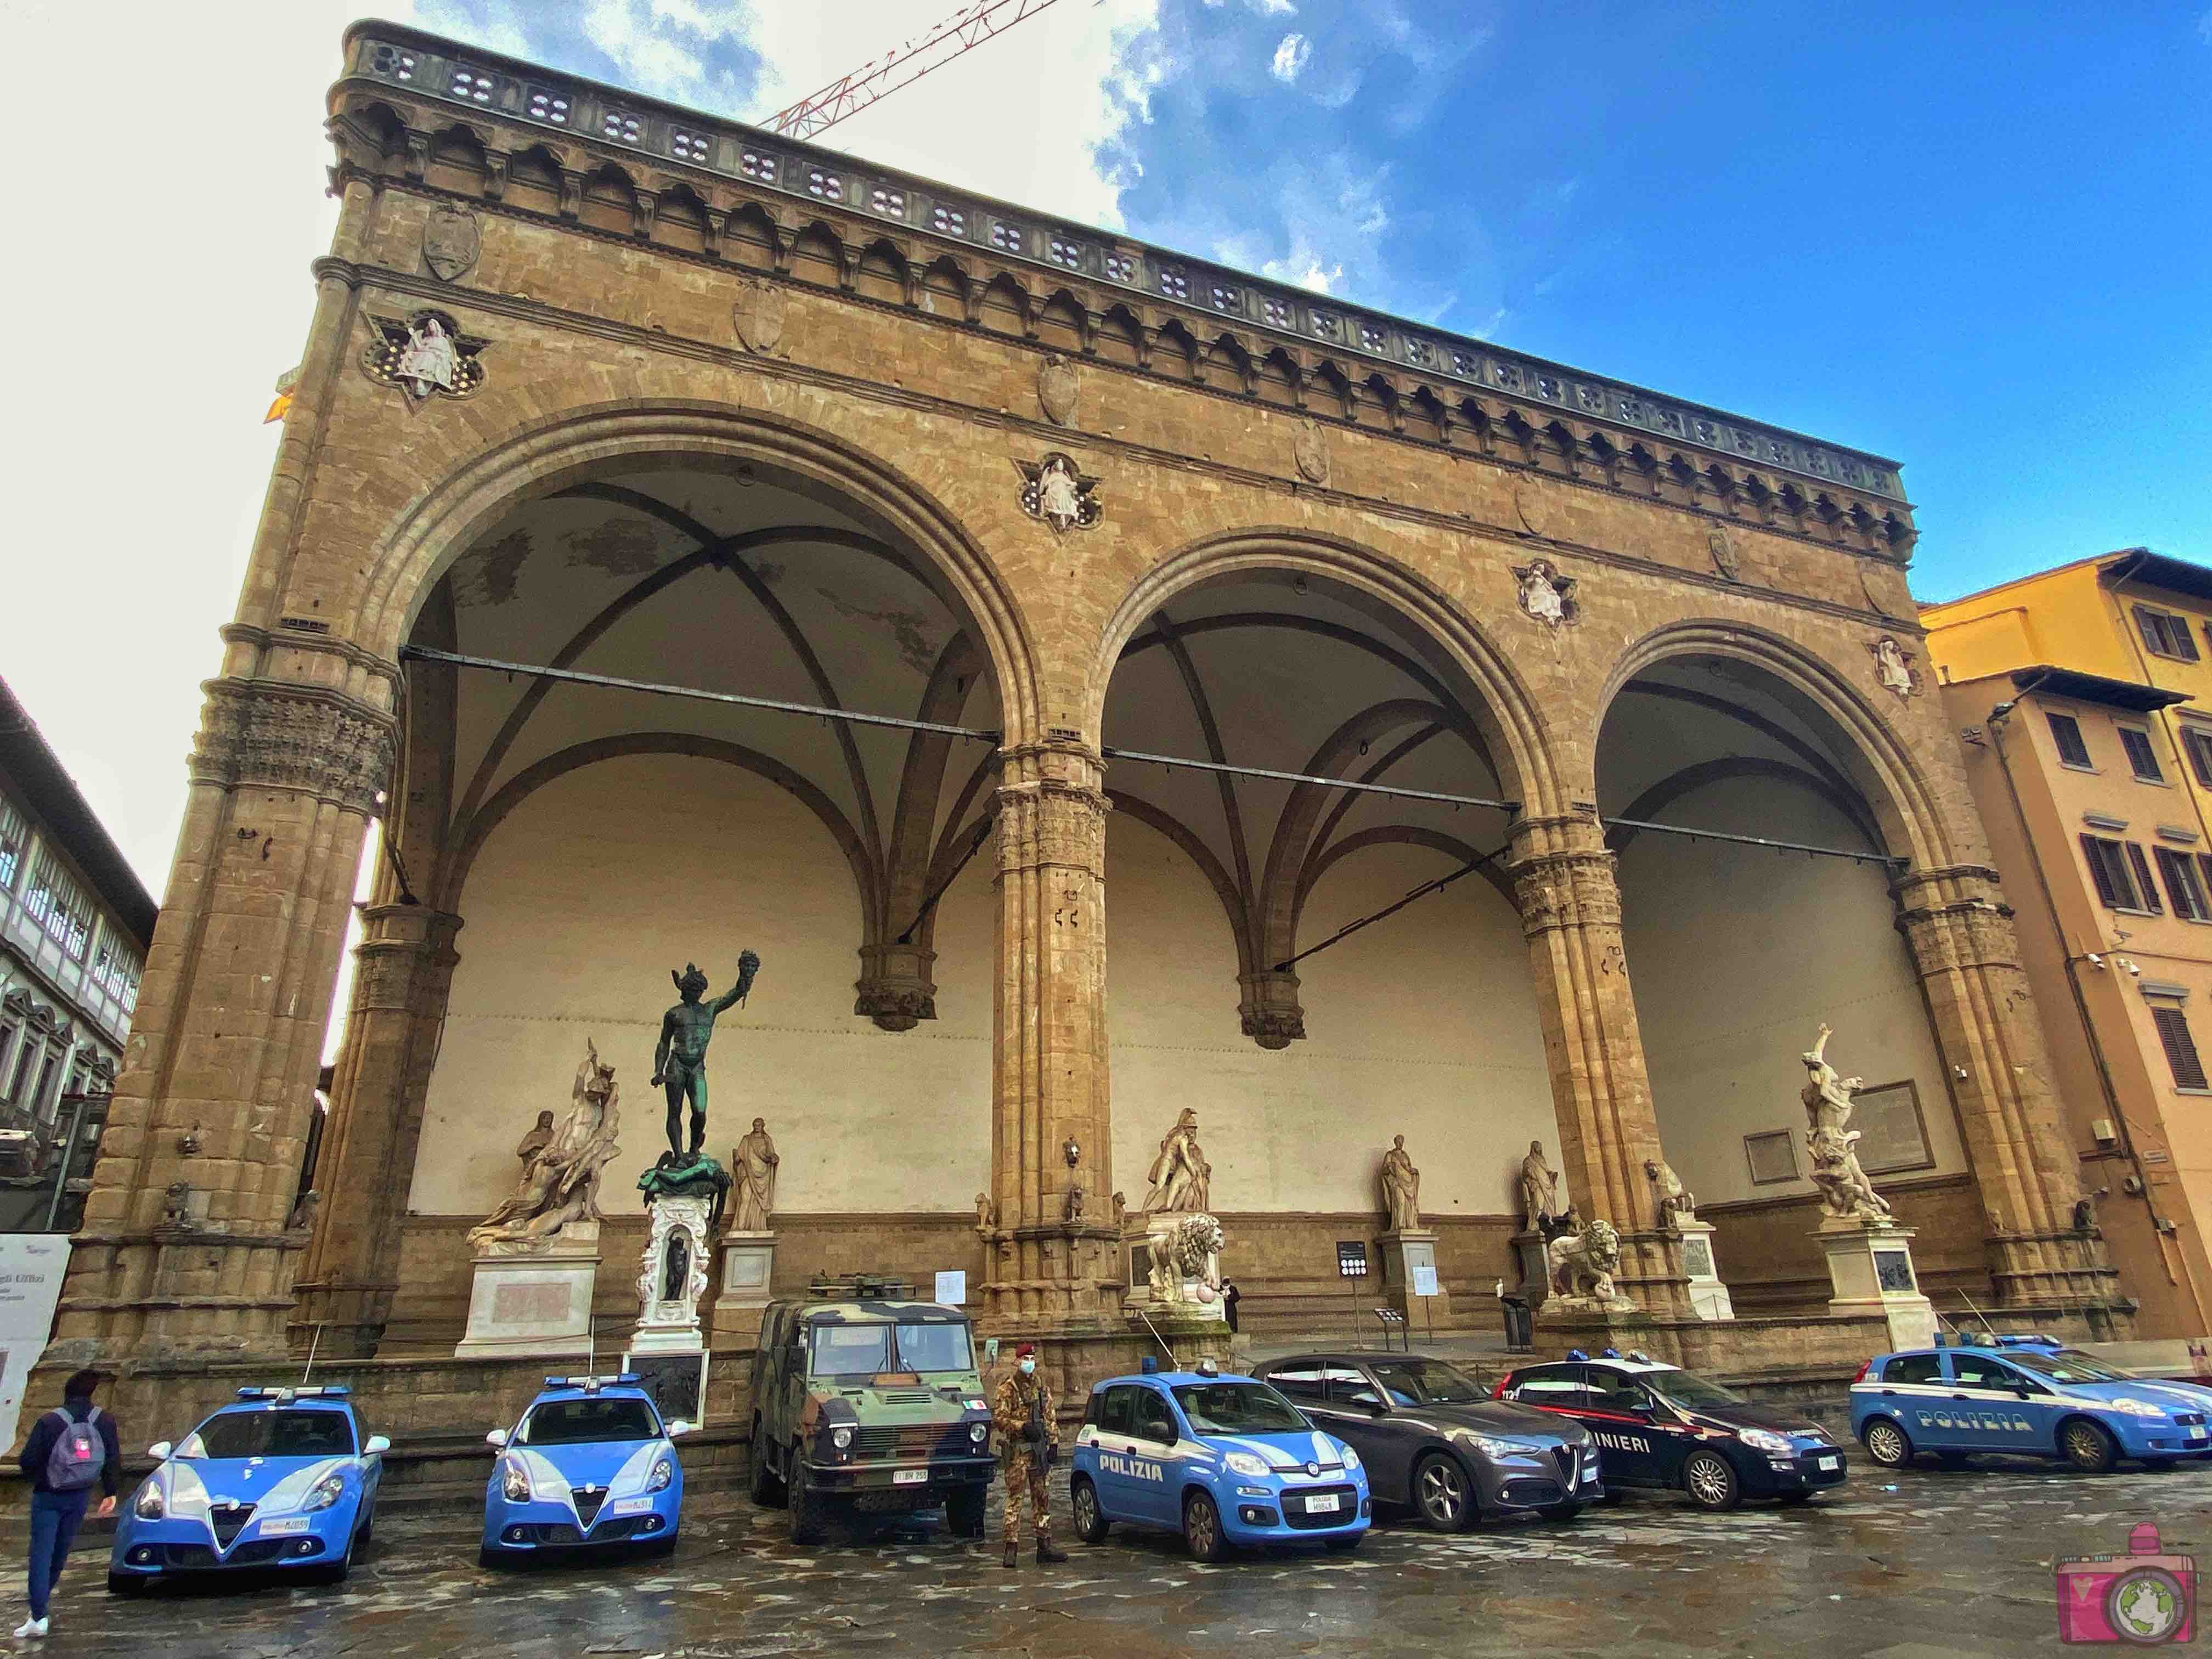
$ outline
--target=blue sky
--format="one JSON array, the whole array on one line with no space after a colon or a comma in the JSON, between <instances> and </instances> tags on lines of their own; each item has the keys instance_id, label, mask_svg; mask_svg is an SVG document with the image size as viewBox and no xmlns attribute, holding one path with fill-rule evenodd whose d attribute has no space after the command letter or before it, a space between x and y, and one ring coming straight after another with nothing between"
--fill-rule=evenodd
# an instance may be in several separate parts
<instances>
[{"instance_id":1,"label":"blue sky","mask_svg":"<svg viewBox=\"0 0 2212 1659\"><path fill-rule=\"evenodd\" d=\"M2212 5L1590 4L1553 8L1417 0L1064 0L824 136L860 155L1897 458L1920 514L1914 587L1931 599L2135 542L2212 564L2206 461L2212 446ZM11 631L0 665L150 884L168 868L201 679L216 670L274 455L276 428L258 424L275 377L296 361L313 302L308 265L331 234L322 104L345 23L377 0L231 0L213 59L201 8L141 7L118 47L112 9L53 0L0 6L0 48L11 62L98 64L104 109L174 109L179 64L222 77L189 96L194 151L216 169L116 196L99 182L147 178L142 125L87 118L82 76L23 76L15 92L21 131L68 134L76 188L52 195L26 257L0 264L20 420L9 453L14 475L5 607L40 625ZM740 118L758 118L940 19L954 0L386 0L383 14Z\"/></svg>"}]
</instances>

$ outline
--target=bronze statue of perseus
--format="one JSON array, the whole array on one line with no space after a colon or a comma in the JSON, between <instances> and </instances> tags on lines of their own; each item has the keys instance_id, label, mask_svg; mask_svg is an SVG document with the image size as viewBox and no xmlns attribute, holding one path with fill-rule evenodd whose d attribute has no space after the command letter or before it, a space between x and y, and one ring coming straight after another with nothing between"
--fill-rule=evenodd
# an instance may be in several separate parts
<instances>
[{"instance_id":1,"label":"bronze statue of perseus","mask_svg":"<svg viewBox=\"0 0 2212 1659\"><path fill-rule=\"evenodd\" d=\"M760 965L760 957L749 949L741 952L738 980L725 995L711 1003L702 1002L708 980L695 963L688 963L681 975L671 971L682 1000L665 1012L655 1054L653 1085L666 1087L666 1131L672 1163L681 1163L686 1155L683 1135L683 1111L687 1097L690 1106L689 1152L696 1156L704 1143L708 1095L705 1066L706 1054L718 1015L746 999Z\"/></svg>"}]
</instances>

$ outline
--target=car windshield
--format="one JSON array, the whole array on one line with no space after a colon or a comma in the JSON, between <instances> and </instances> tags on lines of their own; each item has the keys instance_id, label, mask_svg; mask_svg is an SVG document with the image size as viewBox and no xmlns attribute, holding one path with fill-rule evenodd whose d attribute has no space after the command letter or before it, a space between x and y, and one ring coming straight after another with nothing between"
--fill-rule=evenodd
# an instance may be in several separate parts
<instances>
[{"instance_id":1,"label":"car windshield","mask_svg":"<svg viewBox=\"0 0 2212 1659\"><path fill-rule=\"evenodd\" d=\"M1413 1359L1375 1363L1371 1368L1376 1377L1389 1392L1393 1403L1401 1407L1425 1404L1474 1404L1487 1399L1487 1393L1468 1375L1442 1361Z\"/></svg>"},{"instance_id":2,"label":"car windshield","mask_svg":"<svg viewBox=\"0 0 2212 1659\"><path fill-rule=\"evenodd\" d=\"M1742 1397L1723 1387L1684 1370L1665 1370L1639 1373L1637 1379L1668 1402L1691 1409L1737 1406L1747 1403Z\"/></svg>"},{"instance_id":3,"label":"car windshield","mask_svg":"<svg viewBox=\"0 0 2212 1659\"><path fill-rule=\"evenodd\" d=\"M811 1328L809 1372L815 1376L871 1376L896 1373L965 1372L975 1368L969 1328L965 1324L945 1321L929 1322L818 1323Z\"/></svg>"},{"instance_id":4,"label":"car windshield","mask_svg":"<svg viewBox=\"0 0 2212 1659\"><path fill-rule=\"evenodd\" d=\"M2061 1383L2072 1383L2136 1381L2130 1374L2105 1364L2080 1351L2063 1350L2054 1352L2008 1348L2003 1357L2012 1364L2033 1374Z\"/></svg>"},{"instance_id":5,"label":"car windshield","mask_svg":"<svg viewBox=\"0 0 2212 1659\"><path fill-rule=\"evenodd\" d=\"M584 1397L542 1402L534 1408L514 1438L515 1443L541 1446L611 1442L632 1442L658 1438L661 1430L651 1407L643 1399Z\"/></svg>"},{"instance_id":6,"label":"car windshield","mask_svg":"<svg viewBox=\"0 0 2212 1659\"><path fill-rule=\"evenodd\" d=\"M235 1412L211 1418L199 1426L179 1449L179 1456L216 1459L349 1455L355 1451L353 1431L345 1413L321 1408Z\"/></svg>"},{"instance_id":7,"label":"car windshield","mask_svg":"<svg viewBox=\"0 0 2212 1659\"><path fill-rule=\"evenodd\" d=\"M1240 1433L1297 1431L1309 1427L1305 1419L1273 1388L1257 1382L1222 1382L1176 1386L1172 1391L1195 1431L1202 1433Z\"/></svg>"}]
</instances>

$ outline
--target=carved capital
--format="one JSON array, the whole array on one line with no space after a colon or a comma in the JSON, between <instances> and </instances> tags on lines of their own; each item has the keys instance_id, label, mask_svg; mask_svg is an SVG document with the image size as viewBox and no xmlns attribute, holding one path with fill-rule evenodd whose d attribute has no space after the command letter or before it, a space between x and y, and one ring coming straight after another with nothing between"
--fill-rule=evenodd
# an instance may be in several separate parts
<instances>
[{"instance_id":1,"label":"carved capital","mask_svg":"<svg viewBox=\"0 0 2212 1659\"><path fill-rule=\"evenodd\" d=\"M1074 742L1012 746L1001 751L1002 784L995 793L999 810L997 837L1001 874L1042 866L1073 867L1103 876L1106 816L1112 806L1103 790L1103 763L1095 754Z\"/></svg>"},{"instance_id":2,"label":"carved capital","mask_svg":"<svg viewBox=\"0 0 2212 1659\"><path fill-rule=\"evenodd\" d=\"M918 945L893 944L865 945L860 951L863 972L855 983L854 1014L869 1017L884 1030L897 1032L911 1030L921 1021L937 1018L932 975L935 952Z\"/></svg>"},{"instance_id":3,"label":"carved capital","mask_svg":"<svg viewBox=\"0 0 2212 1659\"><path fill-rule=\"evenodd\" d=\"M1239 976L1243 994L1241 1010L1243 1034L1254 1038L1263 1049L1279 1050L1306 1036L1302 1008L1298 1000L1299 979L1294 973L1268 969Z\"/></svg>"},{"instance_id":4,"label":"carved capital","mask_svg":"<svg viewBox=\"0 0 2212 1659\"><path fill-rule=\"evenodd\" d=\"M356 1010L411 1011L425 983L425 967L449 969L459 962L452 944L463 922L461 917L423 905L390 904L362 907L364 937L356 951L357 969L353 1000Z\"/></svg>"},{"instance_id":5,"label":"carved capital","mask_svg":"<svg viewBox=\"0 0 2212 1659\"><path fill-rule=\"evenodd\" d=\"M1547 852L1518 860L1509 867L1525 936L1532 939L1546 931L1563 927L1619 929L1622 919L1614 854L1600 848Z\"/></svg>"},{"instance_id":6,"label":"carved capital","mask_svg":"<svg viewBox=\"0 0 2212 1659\"><path fill-rule=\"evenodd\" d=\"M203 718L189 763L192 781L227 787L276 788L309 793L347 810L369 816L389 781L396 750L397 724L393 717L337 691L264 680L217 679L205 683Z\"/></svg>"}]
</instances>

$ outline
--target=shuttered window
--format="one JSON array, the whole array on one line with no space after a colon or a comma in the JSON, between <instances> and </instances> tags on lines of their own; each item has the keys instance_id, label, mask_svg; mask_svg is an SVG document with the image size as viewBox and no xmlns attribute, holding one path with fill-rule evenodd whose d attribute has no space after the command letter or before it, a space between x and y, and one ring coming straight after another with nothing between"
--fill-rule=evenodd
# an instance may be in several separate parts
<instances>
[{"instance_id":1,"label":"shuttered window","mask_svg":"<svg viewBox=\"0 0 2212 1659\"><path fill-rule=\"evenodd\" d=\"M2108 908L2133 909L2141 908L2133 891L2132 880L2118 842L2085 834L2080 838L2093 881L2100 901Z\"/></svg>"},{"instance_id":2,"label":"shuttered window","mask_svg":"<svg viewBox=\"0 0 2212 1659\"><path fill-rule=\"evenodd\" d=\"M2077 720L2072 716L2051 712L2046 717L2062 763L2068 766L2084 769L2091 769L2092 762Z\"/></svg>"},{"instance_id":3,"label":"shuttered window","mask_svg":"<svg viewBox=\"0 0 2212 1659\"><path fill-rule=\"evenodd\" d=\"M2200 655L2187 617L2140 605L2133 607L2138 628L2147 648L2157 655L2196 662Z\"/></svg>"},{"instance_id":4,"label":"shuttered window","mask_svg":"<svg viewBox=\"0 0 2212 1659\"><path fill-rule=\"evenodd\" d=\"M2198 921L2212 920L2212 906L2208 906L2206 893L2197 867L2190 855L2161 847L2153 850L2175 916Z\"/></svg>"},{"instance_id":5,"label":"shuttered window","mask_svg":"<svg viewBox=\"0 0 2212 1659\"><path fill-rule=\"evenodd\" d=\"M2212 788L2212 732L2197 726L2185 725L2181 732L2182 746L2198 783L2204 787Z\"/></svg>"},{"instance_id":6,"label":"shuttered window","mask_svg":"<svg viewBox=\"0 0 2212 1659\"><path fill-rule=\"evenodd\" d=\"M2177 1089L2207 1089L2208 1080L2183 1009L2179 1004L2154 1003L2150 1009Z\"/></svg>"},{"instance_id":7,"label":"shuttered window","mask_svg":"<svg viewBox=\"0 0 2212 1659\"><path fill-rule=\"evenodd\" d=\"M2154 914L2162 914L2163 907L2150 871L2149 863L2141 846L2132 842L2124 844L2142 908Z\"/></svg>"},{"instance_id":8,"label":"shuttered window","mask_svg":"<svg viewBox=\"0 0 2212 1659\"><path fill-rule=\"evenodd\" d=\"M2163 775L2148 733L2144 730L2121 726L2118 732L2134 775L2138 781L2164 782Z\"/></svg>"}]
</instances>

